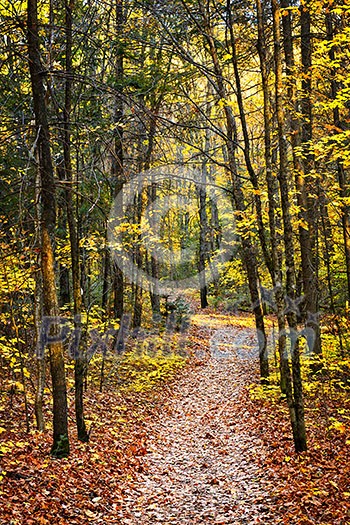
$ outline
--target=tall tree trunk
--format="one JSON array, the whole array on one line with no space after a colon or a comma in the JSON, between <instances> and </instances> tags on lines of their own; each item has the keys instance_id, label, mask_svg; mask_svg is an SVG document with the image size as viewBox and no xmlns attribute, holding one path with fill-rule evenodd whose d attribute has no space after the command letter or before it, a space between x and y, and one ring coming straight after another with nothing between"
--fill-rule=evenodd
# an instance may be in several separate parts
<instances>
[{"instance_id":1,"label":"tall tree trunk","mask_svg":"<svg viewBox=\"0 0 350 525\"><path fill-rule=\"evenodd\" d=\"M300 354L300 348L297 336L297 318L295 308L295 301L296 277L292 222L291 223L290 201L288 183L290 176L288 167L287 144L285 132L285 117L283 109L283 91L280 23L280 10L277 0L272 0L274 45L275 79L276 113L278 130L279 160L278 178L283 218L285 254L286 264L286 289L289 306L287 313L287 317L290 330L290 336L292 359L293 395L290 391L287 395L295 448L298 453L307 449L304 415L304 409L301 377Z\"/></svg>"},{"instance_id":2,"label":"tall tree trunk","mask_svg":"<svg viewBox=\"0 0 350 525\"><path fill-rule=\"evenodd\" d=\"M273 174L271 130L271 122L272 118L271 114L270 101L271 97L269 84L267 46L265 35L265 30L266 18L263 11L263 6L261 0L256 0L256 4L258 23L258 45L257 45L259 56L262 82L264 106L264 131L265 153L265 162L267 189L268 191L270 240L271 250L270 273L274 291L278 325L278 346L280 370L280 383L281 391L289 396L290 400L292 395L291 376L286 350L285 319L284 311L285 305L283 294L281 263L281 251L278 240L276 217L276 211L278 204L278 188L277 181Z\"/></svg>"},{"instance_id":3,"label":"tall tree trunk","mask_svg":"<svg viewBox=\"0 0 350 525\"><path fill-rule=\"evenodd\" d=\"M71 301L70 284L70 271L66 264L59 262L57 266L57 272L59 275L59 295L58 299L60 308L66 305L69 305ZM65 190L59 190L57 197L57 230L62 241L66 242L67 232L67 218L65 210L66 201L65 196ZM60 157L56 164L56 171L59 181L64 183L65 178L64 159ZM57 118L60 119L61 115L59 111L57 113ZM63 138L64 142L64 134L62 132Z\"/></svg>"},{"instance_id":4,"label":"tall tree trunk","mask_svg":"<svg viewBox=\"0 0 350 525\"><path fill-rule=\"evenodd\" d=\"M122 92L123 72L124 68L123 63L123 50L121 41L124 23L123 0L115 0L115 18L116 38L118 39L116 56L114 58L115 79L120 87L116 93L114 104L114 120L115 130L114 143L112 149L112 160L111 175L112 197L115 199L118 195L118 206L114 206L118 215L117 222L122 220L123 212L123 206L122 191L124 183L124 163L123 140L123 130L122 121L124 110L123 105ZM120 321L124 311L124 286L123 269L114 261L113 268L114 313Z\"/></svg>"},{"instance_id":5,"label":"tall tree trunk","mask_svg":"<svg viewBox=\"0 0 350 525\"><path fill-rule=\"evenodd\" d=\"M157 258L152 252L150 256L151 274L152 280L150 288L150 297L152 310L152 314L155 321L159 321L160 317L160 306L159 283L159 264ZM148 194L148 198L150 206L156 201L157 195L157 184L154 180L153 174ZM156 219L153 212L150 217L150 225L151 231L154 231L156 227Z\"/></svg>"},{"instance_id":6,"label":"tall tree trunk","mask_svg":"<svg viewBox=\"0 0 350 525\"><path fill-rule=\"evenodd\" d=\"M28 54L34 109L38 139L37 143L41 186L41 200L42 204L41 225L41 262L43 293L43 315L57 318L59 313L55 277L53 245L55 237L56 209L55 200L55 185L50 145L49 129L43 79L46 73L41 62L38 29L37 0L28 0L27 24ZM51 453L57 457L66 457L69 453L66 382L62 342L57 341L50 344L50 364L53 392L53 443ZM54 328L58 331L58 325Z\"/></svg>"},{"instance_id":7,"label":"tall tree trunk","mask_svg":"<svg viewBox=\"0 0 350 525\"><path fill-rule=\"evenodd\" d=\"M207 204L207 156L205 156L202 162L201 180L198 186L200 231L199 260L198 268L199 272L200 288L200 298L201 308L206 308L208 305L208 301L207 296L208 292L206 278L206 270L205 265L208 255L208 227ZM205 146L204 148L206 154L209 149L209 131L207 128L205 136Z\"/></svg>"},{"instance_id":8,"label":"tall tree trunk","mask_svg":"<svg viewBox=\"0 0 350 525\"><path fill-rule=\"evenodd\" d=\"M101 306L103 310L104 314L104 317L107 318L108 316L108 311L107 313L108 305L109 289L110 267L111 261L110 257L110 253L107 247L104 251L103 270L103 282L102 297Z\"/></svg>"},{"instance_id":9,"label":"tall tree trunk","mask_svg":"<svg viewBox=\"0 0 350 525\"><path fill-rule=\"evenodd\" d=\"M208 225L206 207L206 174L204 168L202 171L202 182L199 186L198 192L199 196L199 208L200 230L199 262L198 265L200 284L200 298L201 308L205 308L208 306L207 293L206 273L205 264L207 256L207 239Z\"/></svg>"},{"instance_id":10,"label":"tall tree trunk","mask_svg":"<svg viewBox=\"0 0 350 525\"><path fill-rule=\"evenodd\" d=\"M40 431L45 431L45 423L43 411L43 400L45 384L46 366L46 361L44 351L41 356L37 351L37 375L35 401L35 413L37 429ZM34 306L35 345L38 349L40 338L40 323L42 315L42 277L41 272L36 272L35 279ZM40 187L41 183L39 170L37 169L35 179L35 220L36 242L37 246L40 246L41 228L40 192Z\"/></svg>"},{"instance_id":11,"label":"tall tree trunk","mask_svg":"<svg viewBox=\"0 0 350 525\"><path fill-rule=\"evenodd\" d=\"M290 6L290 0L281 0L281 5L286 11L282 18L283 34L283 43L286 66L286 72L288 81L287 96L290 106L288 113L290 132L290 138L293 150L293 157L299 214L300 224L298 229L301 258L303 288L305 296L304 310L308 318L306 323L314 332L314 340L313 351L318 354L321 352L320 328L317 316L319 307L318 302L319 291L317 274L313 258L313 252L312 233L315 229L314 218L308 212L309 207L314 208L311 196L307 194L312 192L312 180L309 173L312 168L313 160L309 151L308 141L312 138L311 106L310 99L311 80L304 78L303 83L304 93L302 105L304 118L301 128L297 115L298 111L298 102L296 98L296 88L292 25L290 12L287 10ZM311 57L310 42L310 32L308 28L307 14L304 17L304 6L301 13L304 18L303 39L303 47L304 75L310 76ZM307 160L303 163L298 153L302 143L307 155Z\"/></svg>"},{"instance_id":12,"label":"tall tree trunk","mask_svg":"<svg viewBox=\"0 0 350 525\"><path fill-rule=\"evenodd\" d=\"M157 257L152 252L150 255L150 268L152 280L150 284L150 297L153 317L156 321L160 319L160 306L159 283L159 265ZM163 97L162 94L150 112L150 121L147 140L148 141L143 168L146 172L150 170L156 132L157 126L157 118ZM152 172L147 194L148 203L152 208L152 203L156 202L157 194L157 183L154 179L154 176ZM151 231L156 230L156 217L152 212L149 219Z\"/></svg>"},{"instance_id":13,"label":"tall tree trunk","mask_svg":"<svg viewBox=\"0 0 350 525\"><path fill-rule=\"evenodd\" d=\"M265 263L271 274L272 271L272 266L271 255L266 238L266 231L263 220L262 205L259 189L258 178L252 163L250 141L248 128L244 106L240 75L238 67L238 62L236 44L232 16L232 7L228 6L227 12L228 14L228 28L230 36L232 59L235 80L236 88L236 94L244 143L244 154L245 162L251 183L254 190L254 200L256 209L258 229L259 238Z\"/></svg>"},{"instance_id":14,"label":"tall tree trunk","mask_svg":"<svg viewBox=\"0 0 350 525\"><path fill-rule=\"evenodd\" d=\"M135 330L141 326L142 318L142 278L141 274L142 268L142 262L141 243L142 241L141 234L140 232L136 234L134 249L134 263L136 271L134 293L134 302L132 324L132 326ZM141 226L142 210L142 188L139 189L135 197L134 212L134 224Z\"/></svg>"},{"instance_id":15,"label":"tall tree trunk","mask_svg":"<svg viewBox=\"0 0 350 525\"><path fill-rule=\"evenodd\" d=\"M343 203L341 216L344 244L346 269L347 283L347 300L350 305L350 208L348 204ZM342 199L349 196L348 183L346 171L343 162L338 158L336 162L337 170L338 182L340 190L339 194ZM333 110L333 121L335 129L341 132L345 130L344 122L342 122L338 105L334 105ZM328 11L326 14L326 21L327 37L330 42L334 37L334 27L332 13ZM335 100L339 89L339 85L336 79L336 72L334 68L332 68L331 92L333 101ZM332 64L333 64L336 58L336 51L335 46L329 46L329 57Z\"/></svg>"},{"instance_id":16,"label":"tall tree trunk","mask_svg":"<svg viewBox=\"0 0 350 525\"><path fill-rule=\"evenodd\" d=\"M65 0L66 40L66 66L65 89L65 101L63 114L64 140L63 147L64 155L65 178L67 183L65 192L66 202L67 217L69 232L72 269L73 296L74 304L74 327L77 334L79 334L76 340L78 346L75 348L74 365L75 389L75 409L78 439L83 442L87 442L89 438L84 417L83 391L84 385L85 362L84 353L80 347L81 320L82 304L80 272L79 242L78 238L77 225L74 213L73 192L73 183L71 153L71 141L70 118L72 102L72 22L73 0Z\"/></svg>"},{"instance_id":17,"label":"tall tree trunk","mask_svg":"<svg viewBox=\"0 0 350 525\"><path fill-rule=\"evenodd\" d=\"M306 196L306 210L301 210L305 215L307 227L306 233L304 226L300 226L305 235L300 235L301 246L303 282L305 298L306 326L314 331L313 350L315 354L322 354L320 327L318 319L319 311L319 299L318 266L316 248L316 238L317 220L319 213L319 205L312 173L314 169L314 158L311 150L312 132L312 103L311 98L312 82L311 71L312 61L311 38L311 21L309 4L300 5L301 38L302 84L301 112L302 116L301 129L302 165Z\"/></svg>"},{"instance_id":18,"label":"tall tree trunk","mask_svg":"<svg viewBox=\"0 0 350 525\"><path fill-rule=\"evenodd\" d=\"M137 227L137 231L134 246L134 262L136 273L133 299L134 299L132 326L136 329L141 326L142 318L143 299L142 280L142 268L143 258L141 248L142 242L141 227L141 223L143 208L143 187L140 183L134 199L133 218L133 222ZM149 169L150 161L150 157L153 150L145 147L147 143L147 132L145 120L145 105L143 95L139 95L138 100L139 111L138 132L137 149L136 156L137 164L136 162L137 172L140 174ZM143 68L144 62L144 50L142 50L140 61L140 67Z\"/></svg>"}]
</instances>

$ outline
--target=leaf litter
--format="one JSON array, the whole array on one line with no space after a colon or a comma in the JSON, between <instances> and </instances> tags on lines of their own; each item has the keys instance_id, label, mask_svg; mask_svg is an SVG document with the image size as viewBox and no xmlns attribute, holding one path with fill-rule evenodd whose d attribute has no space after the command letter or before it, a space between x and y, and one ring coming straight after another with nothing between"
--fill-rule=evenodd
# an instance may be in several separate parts
<instances>
[{"instance_id":1,"label":"leaf litter","mask_svg":"<svg viewBox=\"0 0 350 525\"><path fill-rule=\"evenodd\" d=\"M80 444L73 429L70 436L71 453L68 459L58 461L50 458L51 431L26 433L23 429L23 415L19 402L11 413L2 412L0 487L0 525L55 524L59 525L94 524L146 525L155 523L187 525L203 523L241 525L260 523L300 525L350 525L350 436L345 426L330 429L329 422L340 409L334 398L307 400L307 422L309 441L309 451L298 456L294 454L287 409L283 400L274 401L266 396L255 398L251 395L251 385L259 385L258 362L251 316L243 314L233 316L215 313L209 309L205 313L195 314L188 334L186 353L192 356L187 367L181 370L172 381L163 382L148 392L127 394L116 389L100 393L90 389L86 393L86 412L95 418L90 443ZM72 404L69 411L73 418L74 408Z\"/></svg>"}]
</instances>

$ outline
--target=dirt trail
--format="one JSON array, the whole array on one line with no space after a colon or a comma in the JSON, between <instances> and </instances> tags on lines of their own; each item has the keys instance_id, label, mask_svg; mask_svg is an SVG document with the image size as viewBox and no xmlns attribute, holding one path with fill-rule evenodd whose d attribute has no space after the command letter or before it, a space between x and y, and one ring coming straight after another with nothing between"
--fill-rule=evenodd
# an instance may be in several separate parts
<instances>
[{"instance_id":1,"label":"dirt trail","mask_svg":"<svg viewBox=\"0 0 350 525\"><path fill-rule=\"evenodd\" d=\"M210 341L209 349L201 357L201 364L190 369L172 388L171 396L150 428L144 471L126 492L121 518L122 523L140 525L157 523L186 525L204 523L240 525L258 523L271 523L267 513L268 495L264 492L262 468L258 466L257 450L261 449L261 441L247 423L241 397L243 387L253 381L257 372L257 362L253 329L230 325L230 317L199 315L193 317L193 327L200 341Z\"/></svg>"}]
</instances>

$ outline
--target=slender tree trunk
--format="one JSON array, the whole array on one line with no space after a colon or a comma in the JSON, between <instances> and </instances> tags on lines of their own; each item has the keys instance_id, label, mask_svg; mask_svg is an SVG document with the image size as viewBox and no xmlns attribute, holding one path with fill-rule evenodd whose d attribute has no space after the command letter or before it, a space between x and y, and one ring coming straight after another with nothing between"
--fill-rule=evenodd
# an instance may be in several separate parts
<instances>
[{"instance_id":1,"label":"slender tree trunk","mask_svg":"<svg viewBox=\"0 0 350 525\"><path fill-rule=\"evenodd\" d=\"M293 396L290 391L287 395L295 448L298 453L307 449L304 415L303 394L302 390L299 341L296 335L298 330L295 303L296 276L292 226L288 182L290 175L288 167L287 144L285 131L285 117L283 109L283 91L280 23L280 10L277 0L272 0L274 44L275 76L276 108L276 113L278 130L279 160L278 178L283 218L285 254L286 262L286 287L288 303L287 316L290 332L292 360Z\"/></svg>"},{"instance_id":2,"label":"slender tree trunk","mask_svg":"<svg viewBox=\"0 0 350 525\"><path fill-rule=\"evenodd\" d=\"M36 426L39 431L45 431L45 422L43 412L43 400L45 384L46 366L45 353L41 356L37 355L37 374L35 398L35 408ZM39 345L40 335L40 321L42 313L42 290L41 275L37 274L35 282L34 307L35 342L35 346Z\"/></svg>"},{"instance_id":3,"label":"slender tree trunk","mask_svg":"<svg viewBox=\"0 0 350 525\"><path fill-rule=\"evenodd\" d=\"M43 411L43 403L45 384L46 367L45 352L41 356L37 350L37 374L35 398L35 410L36 428L41 432L45 431L45 423ZM42 302L43 295L42 278L41 272L36 272L35 277L34 308L35 343L35 347L38 349L40 338L40 323L42 316L43 305ZM35 179L35 244L40 247L41 227L40 193L40 174L39 170L36 170ZM40 254L39 256L39 265L40 263Z\"/></svg>"},{"instance_id":4,"label":"slender tree trunk","mask_svg":"<svg viewBox=\"0 0 350 525\"><path fill-rule=\"evenodd\" d=\"M232 59L236 88L236 94L244 142L244 154L245 162L251 183L254 190L254 199L256 210L259 238L265 263L271 274L272 270L272 266L271 255L266 238L266 229L263 221L262 204L259 189L258 178L253 166L251 158L251 151L249 134L244 106L240 75L238 65L236 45L236 41L233 24L231 7L228 7L228 27L230 35Z\"/></svg>"},{"instance_id":5,"label":"slender tree trunk","mask_svg":"<svg viewBox=\"0 0 350 525\"><path fill-rule=\"evenodd\" d=\"M285 307L282 284L281 257L281 251L278 240L276 218L276 211L278 204L278 188L277 181L273 174L271 130L270 88L269 84L267 47L265 35L265 17L261 0L256 0L257 15L258 21L258 50L260 62L264 104L264 126L265 158L267 191L268 189L270 241L271 249L270 273L273 286L276 306L278 326L278 345L280 372L280 381L281 391L289 397L289 405L292 394L291 376L287 353L286 352L286 339L285 330L286 326L284 313Z\"/></svg>"},{"instance_id":6,"label":"slender tree trunk","mask_svg":"<svg viewBox=\"0 0 350 525\"><path fill-rule=\"evenodd\" d=\"M43 79L45 71L41 62L38 29L37 0L28 0L27 29L29 62L33 101L38 137L37 145L38 149L41 190L42 211L41 216L41 262L43 293L43 315L57 318L59 313L55 277L53 246L55 235L56 212L55 199L55 185L50 145L49 129ZM69 453L66 382L62 342L55 342L50 344L50 364L53 392L53 438L52 455L59 457L66 457Z\"/></svg>"},{"instance_id":7,"label":"slender tree trunk","mask_svg":"<svg viewBox=\"0 0 350 525\"><path fill-rule=\"evenodd\" d=\"M57 272L59 276L59 295L58 299L60 308L65 305L69 305L71 301L70 284L70 270L66 265L59 262L57 266ZM65 211L66 200L65 199L65 190L59 190L57 197L57 231L60 232L60 237L65 243L67 235L67 217ZM56 164L56 172L60 182L64 182L65 178L64 160L60 158L60 159ZM57 117L59 120L61 116L58 109L57 113Z\"/></svg>"},{"instance_id":8,"label":"slender tree trunk","mask_svg":"<svg viewBox=\"0 0 350 525\"><path fill-rule=\"evenodd\" d=\"M159 278L159 265L157 257L152 252L150 255L150 266L152 281L150 287L150 296L153 318L158 321L160 317L160 311ZM151 114L148 135L147 139L148 143L144 161L143 168L146 172L150 170L151 164L151 160L154 147L154 142L157 126L157 118L163 97L161 95L151 112ZM147 195L149 205L152 207L152 203L156 202L157 194L157 183L155 182L153 174L151 174L151 179ZM150 223L151 231L154 231L156 227L156 218L152 213L149 219Z\"/></svg>"},{"instance_id":9,"label":"slender tree trunk","mask_svg":"<svg viewBox=\"0 0 350 525\"><path fill-rule=\"evenodd\" d=\"M37 351L37 376L35 400L35 413L37 429L40 431L45 431L45 424L43 412L43 400L45 384L46 367L45 352L41 356ZM37 348L40 340L40 323L42 316L42 276L40 272L36 272L35 281L34 304L35 347ZM40 174L37 169L35 181L35 220L36 244L40 246L41 226L40 193Z\"/></svg>"},{"instance_id":10,"label":"slender tree trunk","mask_svg":"<svg viewBox=\"0 0 350 525\"><path fill-rule=\"evenodd\" d=\"M159 265L157 257L151 252L150 258L151 272L152 282L150 288L150 297L153 317L156 321L160 319L160 306L159 283ZM149 191L148 197L150 206L156 201L157 195L157 184L154 180L153 174L152 179ZM151 213L150 222L151 231L155 230L156 225L155 221L156 221L155 215Z\"/></svg>"},{"instance_id":11,"label":"slender tree trunk","mask_svg":"<svg viewBox=\"0 0 350 525\"><path fill-rule=\"evenodd\" d=\"M200 234L199 257L199 265L198 265L200 285L200 296L201 308L206 308L208 305L208 301L207 296L208 292L206 278L206 270L205 265L208 255L208 227L207 204L207 157L205 156L202 163L201 178L200 184L198 186L199 206ZM209 149L209 131L207 128L205 138L205 147L204 147L206 154Z\"/></svg>"},{"instance_id":12,"label":"slender tree trunk","mask_svg":"<svg viewBox=\"0 0 350 525\"><path fill-rule=\"evenodd\" d=\"M105 323L109 317L108 306L109 287L110 265L110 253L107 246L104 251L103 268L103 278L102 301L103 318ZM105 378L106 351L103 351L102 358L100 373L100 392L102 392ZM120 322L120 328L121 326L121 320Z\"/></svg>"},{"instance_id":13,"label":"slender tree trunk","mask_svg":"<svg viewBox=\"0 0 350 525\"><path fill-rule=\"evenodd\" d=\"M114 118L115 130L115 134L112 155L111 182L112 190L112 198L118 197L118 204L115 208L119 216L115 218L121 222L123 214L123 206L122 191L124 183L124 163L123 140L123 131L122 120L124 112L122 94L122 84L124 75L123 70L124 70L123 61L124 60L121 40L122 36L124 23L123 0L115 0L115 5L116 13L115 17L116 36L118 40L118 49L114 58L115 70L115 77L120 87L115 97ZM121 321L124 310L124 281L122 268L114 262L113 267L114 312L115 316Z\"/></svg>"},{"instance_id":14,"label":"slender tree trunk","mask_svg":"<svg viewBox=\"0 0 350 525\"><path fill-rule=\"evenodd\" d=\"M141 238L141 234L137 232L134 248L134 262L136 270L136 274L134 292L134 303L132 324L133 328L138 328L141 326L142 318L142 284L141 280L142 278L141 274L142 268ZM142 188L139 189L135 198L134 212L135 212L134 220L134 224L140 226L141 222L142 214Z\"/></svg>"},{"instance_id":15,"label":"slender tree trunk","mask_svg":"<svg viewBox=\"0 0 350 525\"><path fill-rule=\"evenodd\" d=\"M210 233L209 248L210 253L208 263L211 274L211 282L213 283L216 296L219 292L219 284L220 278L218 270L216 266L212 264L211 260L211 256L215 254L220 247L222 235L222 231L220 223L219 216L218 204L215 198L211 198L211 192L208 196L209 214L209 229ZM209 184L215 183L214 178L211 172L211 169L209 169Z\"/></svg>"},{"instance_id":16,"label":"slender tree trunk","mask_svg":"<svg viewBox=\"0 0 350 525\"><path fill-rule=\"evenodd\" d=\"M199 271L200 287L200 296L201 308L205 308L208 306L207 293L206 273L205 264L207 256L207 239L208 225L206 207L206 178L205 169L202 172L202 182L199 186L198 192L199 194L199 207L200 229L199 263L198 267Z\"/></svg>"},{"instance_id":17,"label":"slender tree trunk","mask_svg":"<svg viewBox=\"0 0 350 525\"><path fill-rule=\"evenodd\" d=\"M107 311L108 305L109 289L110 267L111 262L110 259L110 253L107 247L104 252L103 273L103 284L102 297L102 301L101 305L104 312L105 319L108 315Z\"/></svg>"},{"instance_id":18,"label":"slender tree trunk","mask_svg":"<svg viewBox=\"0 0 350 525\"><path fill-rule=\"evenodd\" d=\"M84 387L84 375L86 366L86 362L84 354L80 347L81 320L82 304L80 269L79 242L77 228L77 224L74 213L73 194L73 183L71 153L71 141L70 118L72 102L72 22L73 0L65 0L66 34L66 67L65 90L65 102L63 115L64 119L64 141L63 145L66 187L65 191L67 216L69 232L72 269L73 296L74 304L74 327L77 334L77 347L75 348L74 365L75 389L75 409L78 439L83 442L87 442L89 438L84 417L83 391Z\"/></svg>"},{"instance_id":19,"label":"slender tree trunk","mask_svg":"<svg viewBox=\"0 0 350 525\"><path fill-rule=\"evenodd\" d=\"M143 208L143 189L141 183L135 195L133 213L134 215L133 220L138 229L136 236L134 247L134 261L136 272L134 291L134 307L132 325L136 329L141 326L142 318L143 299L142 280L142 268L143 258L141 248L142 242L141 227L141 223ZM149 149L150 142L147 136L147 131L145 117L146 111L143 94L138 97L138 104L140 109L140 113L138 125L137 158L137 171L139 174L145 172L149 169L152 150L152 145ZM144 63L144 54L142 50L142 56L140 60L140 66L143 67ZM145 146L148 142L148 147ZM153 135L151 139L153 142Z\"/></svg>"},{"instance_id":20,"label":"slender tree trunk","mask_svg":"<svg viewBox=\"0 0 350 525\"><path fill-rule=\"evenodd\" d=\"M308 141L312 139L312 116L310 98L311 83L310 74L311 59L310 40L310 31L308 27L307 14L302 9L303 24L302 37L303 41L302 50L302 59L304 63L303 83L304 95L302 100L303 118L303 123L301 127L297 116L298 110L298 103L296 99L296 89L292 23L289 9L290 5L290 0L281 0L281 7L287 10L282 18L283 32L283 43L286 66L287 80L287 96L290 106L288 113L290 132L290 137L293 150L293 159L300 221L299 234L303 288L305 296L304 309L307 316L306 324L314 331L314 340L313 351L318 355L321 351L320 325L318 320L319 300L319 290L318 281L314 258L314 248L312 240L312 233L315 229L314 214L314 203L310 194L313 192L310 174L313 164ZM304 164L298 153L303 142L306 155ZM308 213L310 206L313 211Z\"/></svg>"},{"instance_id":21,"label":"slender tree trunk","mask_svg":"<svg viewBox=\"0 0 350 525\"><path fill-rule=\"evenodd\" d=\"M271 144L271 124L269 84L267 66L267 49L264 28L264 16L261 1L257 0L258 30L258 48L262 77L264 104L264 135L265 145L266 179L268 191L269 206L270 250L266 240L265 229L263 221L261 200L259 192L258 179L251 161L250 142L246 120L239 72L238 67L236 47L231 12L229 8L229 24L231 40L232 56L236 85L237 98L244 140L244 152L247 169L254 189L254 196L258 220L259 237L265 262L270 274L273 283L279 332L278 342L279 346L281 389L286 394L290 405L292 397L292 386L290 370L286 349L285 322L284 310L285 306L283 295L280 251L278 245L276 230L276 208L277 186L272 171Z\"/></svg>"}]
</instances>

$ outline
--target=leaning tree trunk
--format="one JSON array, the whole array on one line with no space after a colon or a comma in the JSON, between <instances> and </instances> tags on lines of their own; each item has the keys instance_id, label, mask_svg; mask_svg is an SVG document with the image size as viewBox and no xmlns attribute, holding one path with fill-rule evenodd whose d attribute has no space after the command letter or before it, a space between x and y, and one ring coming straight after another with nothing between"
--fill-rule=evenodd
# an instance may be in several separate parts
<instances>
[{"instance_id":1,"label":"leaning tree trunk","mask_svg":"<svg viewBox=\"0 0 350 525\"><path fill-rule=\"evenodd\" d=\"M30 74L35 118L37 133L37 143L40 175L42 211L41 216L41 262L43 297L43 315L49 317L58 317L59 312L55 279L53 244L54 243L56 215L54 174L50 146L50 141L45 92L43 81L45 71L40 58L40 50L38 30L37 0L28 0L27 26L28 30L27 36ZM53 443L51 453L57 457L66 457L69 453L66 383L62 341L51 342L50 349L50 364L53 393ZM57 324L54 329L58 330Z\"/></svg>"},{"instance_id":2,"label":"leaning tree trunk","mask_svg":"<svg viewBox=\"0 0 350 525\"><path fill-rule=\"evenodd\" d=\"M228 6L228 28L230 36L232 61L236 87L236 95L239 111L240 121L242 129L244 145L244 155L247 171L254 190L253 196L256 209L258 231L260 243L264 258L265 263L271 274L272 270L271 252L269 249L266 237L266 229L263 220L262 203L260 194L257 174L253 166L251 155L251 151L248 127L246 117L243 99L243 95L241 83L241 78L238 67L238 61L236 45L236 38L234 32L233 22L231 8Z\"/></svg>"},{"instance_id":3,"label":"leaning tree trunk","mask_svg":"<svg viewBox=\"0 0 350 525\"><path fill-rule=\"evenodd\" d=\"M233 190L233 198L236 211L236 217L237 223L242 229L241 241L244 264L246 269L251 300L254 314L257 333L259 352L260 374L263 381L266 381L269 375L269 370L266 339L263 311L261 302L259 286L259 278L255 251L248 231L245 226L245 216L246 208L243 190L238 175L238 171L236 162L237 134L235 118L231 106L224 104L224 110L226 125L226 140L228 165L232 180ZM206 14L204 7L200 5L200 7L203 23L203 34L206 39L213 65L215 76L216 90L221 100L228 100L228 94L224 83L223 76L212 28Z\"/></svg>"}]
</instances>

